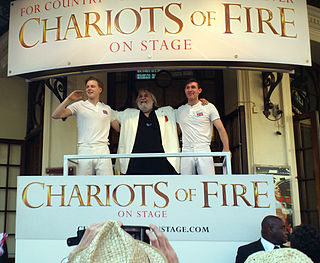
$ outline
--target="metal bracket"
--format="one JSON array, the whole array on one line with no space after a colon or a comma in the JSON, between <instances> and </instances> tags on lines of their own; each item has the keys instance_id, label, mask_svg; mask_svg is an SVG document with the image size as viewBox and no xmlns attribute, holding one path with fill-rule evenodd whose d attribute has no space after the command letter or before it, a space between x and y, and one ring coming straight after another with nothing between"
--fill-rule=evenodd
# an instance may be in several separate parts
<instances>
[{"instance_id":1,"label":"metal bracket","mask_svg":"<svg viewBox=\"0 0 320 263\"><path fill-rule=\"evenodd\" d=\"M60 102L64 101L67 96L67 77L63 77L65 78L57 78L45 79L44 82L47 87L51 90L58 99ZM63 121L67 120L65 119L67 118L62 118ZM53 86L52 84L53 82Z\"/></svg>"},{"instance_id":2,"label":"metal bracket","mask_svg":"<svg viewBox=\"0 0 320 263\"><path fill-rule=\"evenodd\" d=\"M281 81L283 77L283 73L281 73L277 72L277 78L275 78L275 73L271 72L262 72L263 96L264 94L264 110L263 112L267 119L271 113L271 111L269 110L273 109L274 105L273 104L270 100L270 98L273 92L278 85Z\"/></svg>"},{"instance_id":3,"label":"metal bracket","mask_svg":"<svg viewBox=\"0 0 320 263\"><path fill-rule=\"evenodd\" d=\"M64 78L60 78L48 79L45 80L45 85L53 92L60 102L61 103L67 96L67 79L65 76Z\"/></svg>"}]
</instances>

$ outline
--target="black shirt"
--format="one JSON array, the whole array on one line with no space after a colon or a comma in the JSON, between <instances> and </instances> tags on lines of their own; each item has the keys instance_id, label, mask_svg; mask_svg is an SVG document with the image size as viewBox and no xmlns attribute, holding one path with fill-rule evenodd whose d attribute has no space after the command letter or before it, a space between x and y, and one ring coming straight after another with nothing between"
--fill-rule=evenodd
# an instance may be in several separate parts
<instances>
[{"instance_id":1,"label":"black shirt","mask_svg":"<svg viewBox=\"0 0 320 263\"><path fill-rule=\"evenodd\" d=\"M140 112L137 132L133 148L132 153L165 153L162 145L161 133L159 123L156 115L154 109L147 117L141 110ZM131 158L129 164L128 169L126 174L131 174L142 175L147 174L151 175L156 174L178 174L173 167L166 158L162 157L163 158Z\"/></svg>"}]
</instances>

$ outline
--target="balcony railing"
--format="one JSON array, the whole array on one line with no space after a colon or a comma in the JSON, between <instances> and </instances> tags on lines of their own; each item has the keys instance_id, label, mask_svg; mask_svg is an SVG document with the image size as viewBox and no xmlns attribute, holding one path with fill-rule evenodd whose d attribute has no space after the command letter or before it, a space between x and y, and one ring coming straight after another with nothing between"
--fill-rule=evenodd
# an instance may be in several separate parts
<instances>
[{"instance_id":1,"label":"balcony railing","mask_svg":"<svg viewBox=\"0 0 320 263\"><path fill-rule=\"evenodd\" d=\"M187 152L182 153L143 153L121 154L113 154L91 155L64 155L64 160L63 175L68 177L68 167L69 161L75 163L80 159L107 159L112 158L110 159L123 158L148 158L169 157L221 157L221 162L214 162L214 167L221 167L224 175L232 175L231 166L231 157L229 152L210 152L206 153L202 152L201 153Z\"/></svg>"}]
</instances>

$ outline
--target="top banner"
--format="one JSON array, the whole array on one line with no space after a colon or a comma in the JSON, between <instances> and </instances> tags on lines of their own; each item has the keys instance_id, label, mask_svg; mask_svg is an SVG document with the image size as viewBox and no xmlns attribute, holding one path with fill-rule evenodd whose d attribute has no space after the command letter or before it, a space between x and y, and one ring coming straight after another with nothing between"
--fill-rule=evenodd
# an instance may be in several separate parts
<instances>
[{"instance_id":1,"label":"top banner","mask_svg":"<svg viewBox=\"0 0 320 263\"><path fill-rule=\"evenodd\" d=\"M263 67L264 63L292 65L311 65L310 46L306 0L226 0L185 0L181 1L169 0L130 0L122 1L100 0L20 0L11 3L9 33L8 76L48 70L66 69L68 71L75 67L99 65L110 65L119 63L172 62L202 61L200 62L254 63Z\"/></svg>"}]
</instances>

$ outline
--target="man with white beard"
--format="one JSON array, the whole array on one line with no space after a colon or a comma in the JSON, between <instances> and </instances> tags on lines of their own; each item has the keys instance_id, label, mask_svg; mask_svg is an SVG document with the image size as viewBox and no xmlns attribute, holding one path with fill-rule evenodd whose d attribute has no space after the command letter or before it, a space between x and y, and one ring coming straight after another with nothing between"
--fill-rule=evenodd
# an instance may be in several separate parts
<instances>
[{"instance_id":1,"label":"man with white beard","mask_svg":"<svg viewBox=\"0 0 320 263\"><path fill-rule=\"evenodd\" d=\"M155 97L148 89L143 89L138 92L137 102L138 109L131 108L121 112L117 112L116 120L120 123L120 135L118 149L118 154L129 153L174 153L179 152L179 145L176 121L175 112L173 108L169 106L163 107L157 109L157 102ZM168 158L118 158L116 167L120 166L120 173L129 175L134 174L147 174L151 175L156 174L175 174L179 173L179 158L172 157Z\"/></svg>"}]
</instances>

